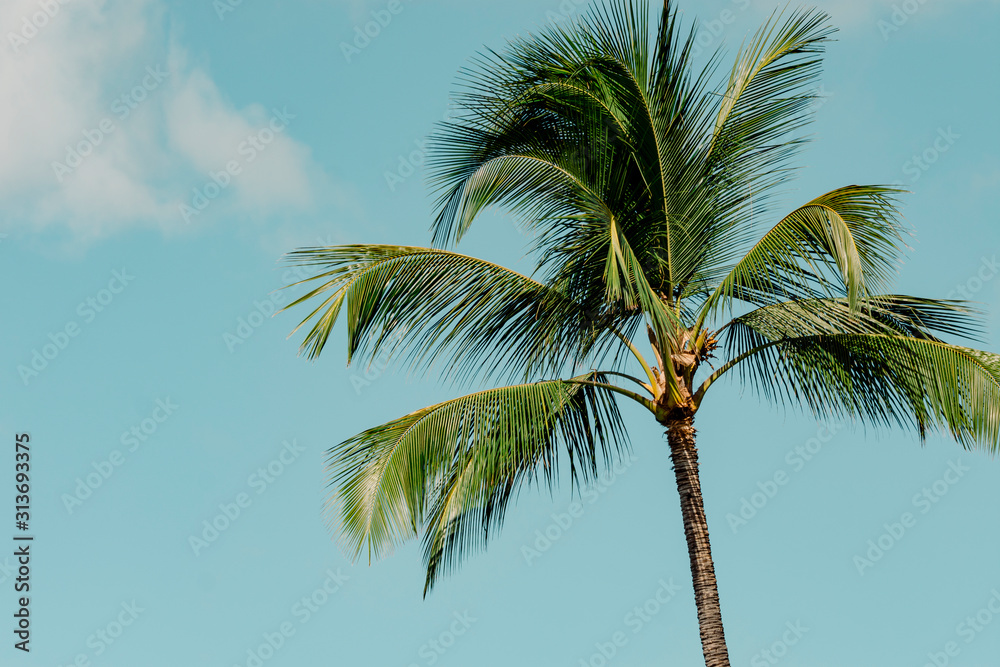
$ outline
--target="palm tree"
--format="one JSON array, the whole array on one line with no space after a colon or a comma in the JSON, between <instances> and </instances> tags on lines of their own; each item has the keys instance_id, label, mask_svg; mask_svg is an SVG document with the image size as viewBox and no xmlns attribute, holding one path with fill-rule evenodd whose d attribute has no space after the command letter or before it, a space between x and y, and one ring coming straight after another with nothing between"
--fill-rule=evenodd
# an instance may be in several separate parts
<instances>
[{"instance_id":1,"label":"palm tree","mask_svg":"<svg viewBox=\"0 0 1000 667\"><path fill-rule=\"evenodd\" d=\"M450 380L515 382L428 407L354 436L329 450L330 516L351 556L382 557L400 542L423 533L427 591L500 528L513 493L528 483L555 484L560 468L576 483L589 483L628 450L618 402L627 398L646 408L665 430L678 488L706 665L729 665L699 474L694 419L715 382L734 373L766 399L801 404L817 416L913 428L923 438L929 429L948 431L963 445L996 451L1000 432L1000 356L946 343L937 335L973 338L979 330L978 315L963 303L887 294L905 243L893 187L848 185L817 197L779 219L772 212L775 196L787 180L813 107L823 47L833 31L825 14L811 9L773 17L743 46L730 73L715 80L717 54L704 69L693 64L694 31L682 31L675 10L665 1L654 36L646 3L614 0L613 4L482 57L465 71L460 116L442 125L433 137L432 182L439 194L431 248L360 244L292 252L290 261L311 268L311 290L292 305L316 300L301 350L312 359L320 355L340 314L347 319L348 360L390 355L415 372L433 371ZM529 235L537 265L532 277L452 250L482 211L494 206L513 214Z\"/></svg>"}]
</instances>

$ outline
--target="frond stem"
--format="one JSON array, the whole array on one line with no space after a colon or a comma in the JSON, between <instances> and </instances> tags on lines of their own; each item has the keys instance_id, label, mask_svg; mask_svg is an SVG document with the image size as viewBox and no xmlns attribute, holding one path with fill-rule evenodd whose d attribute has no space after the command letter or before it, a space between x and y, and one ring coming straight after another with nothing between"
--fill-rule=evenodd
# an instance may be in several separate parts
<instances>
[{"instance_id":1,"label":"frond stem","mask_svg":"<svg viewBox=\"0 0 1000 667\"><path fill-rule=\"evenodd\" d=\"M615 328L610 328L610 331L624 343L642 367L649 381L649 388L655 399L656 396L656 389L659 385L655 375L643 356L630 340Z\"/></svg>"},{"instance_id":2,"label":"frond stem","mask_svg":"<svg viewBox=\"0 0 1000 667\"><path fill-rule=\"evenodd\" d=\"M578 384L606 389L613 392L629 397L655 414L656 412L656 405L650 400L641 395L623 388L611 384L575 379L571 379L564 382Z\"/></svg>"},{"instance_id":3,"label":"frond stem","mask_svg":"<svg viewBox=\"0 0 1000 667\"><path fill-rule=\"evenodd\" d=\"M696 407L699 407L703 398L709 387L717 381L721 376L752 355L786 341L786 339L776 341L772 341L756 347L733 359L722 366L706 379L700 386L693 396L693 400Z\"/></svg>"},{"instance_id":4,"label":"frond stem","mask_svg":"<svg viewBox=\"0 0 1000 667\"><path fill-rule=\"evenodd\" d=\"M631 381L646 389L655 399L655 393L650 385L640 379L630 375L612 371L602 371L602 374L620 377Z\"/></svg>"}]
</instances>

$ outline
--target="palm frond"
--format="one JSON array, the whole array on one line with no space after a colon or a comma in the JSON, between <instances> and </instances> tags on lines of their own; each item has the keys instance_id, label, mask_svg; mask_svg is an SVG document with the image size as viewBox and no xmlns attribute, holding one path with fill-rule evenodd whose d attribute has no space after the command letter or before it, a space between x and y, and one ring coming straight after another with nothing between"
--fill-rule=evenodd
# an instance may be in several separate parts
<instances>
[{"instance_id":1,"label":"palm frond","mask_svg":"<svg viewBox=\"0 0 1000 667\"><path fill-rule=\"evenodd\" d=\"M741 49L727 81L718 94L714 118L708 132L707 146L700 151L702 163L702 181L698 188L700 199L711 212L699 227L698 242L701 250L698 264L690 266L678 288L687 291L687 280L695 283L690 289L697 293L705 282L712 283L722 269L743 253L752 239L757 220L770 215L777 188L793 175L793 161L806 141L801 131L812 119L823 50L832 32L826 15L815 10L799 10L791 14L775 13Z\"/></svg>"},{"instance_id":2,"label":"palm frond","mask_svg":"<svg viewBox=\"0 0 1000 667\"><path fill-rule=\"evenodd\" d=\"M734 331L727 339L729 356L738 357L752 347L771 341L806 336L857 333L876 333L939 341L938 335L954 336L980 341L985 333L982 312L963 301L938 300L900 295L878 295L865 298L853 309L847 299L810 299L780 303L762 307L734 319L725 329ZM756 335L733 345L741 328L748 329Z\"/></svg>"},{"instance_id":3,"label":"palm frond","mask_svg":"<svg viewBox=\"0 0 1000 667\"><path fill-rule=\"evenodd\" d=\"M573 481L585 482L596 477L602 463L609 463L626 448L623 424L605 375L594 373L574 378L492 389L425 408L390 423L365 431L329 451L330 482L334 488L328 509L334 513L345 548L355 558L367 550L370 559L380 557L424 528L428 591L440 574L456 567L466 552L484 545L491 532L499 527L512 493L527 482L539 481L551 485L558 479L560 449L565 448Z\"/></svg>"},{"instance_id":4,"label":"palm frond","mask_svg":"<svg viewBox=\"0 0 1000 667\"><path fill-rule=\"evenodd\" d=\"M443 124L432 141L431 178L440 195L434 231L436 245L457 243L483 208L501 205L533 232L540 265L553 280L622 295L618 272L605 261L618 252L611 246L625 236L651 290L673 299L673 273L694 264L702 243L696 227L705 205L697 186L703 174L699 148L711 124L712 97L706 93L707 71L692 75L690 55L694 35L683 38L674 13L665 7L656 40L648 38L648 3L616 1L605 7L596 7L571 26L552 26L542 33L516 42L502 53L483 58L466 73L468 89L458 103L466 111L451 123ZM629 308L627 298L619 307Z\"/></svg>"},{"instance_id":5,"label":"palm frond","mask_svg":"<svg viewBox=\"0 0 1000 667\"><path fill-rule=\"evenodd\" d=\"M856 307L860 299L884 291L893 277L903 245L903 237L894 197L900 191L884 186L847 186L818 197L788 215L766 233L717 285L702 307L702 321L728 307L737 299L757 305L766 305L790 300L845 296L852 307Z\"/></svg>"},{"instance_id":6,"label":"palm frond","mask_svg":"<svg viewBox=\"0 0 1000 667\"><path fill-rule=\"evenodd\" d=\"M557 370L570 361L579 363L592 354L601 355L615 339L609 324L613 316L583 307L553 288L491 262L444 250L416 247L380 245L354 245L300 250L289 255L289 262L317 270L317 274L301 282L313 287L285 309L315 300L319 302L299 326L311 326L300 347L311 359L320 356L342 311L347 319L348 362L360 355L372 359L384 354L423 371L441 362L440 374L451 377L483 376L500 371L521 375Z\"/></svg>"},{"instance_id":7,"label":"palm frond","mask_svg":"<svg viewBox=\"0 0 1000 667\"><path fill-rule=\"evenodd\" d=\"M896 425L915 429L922 439L930 429L947 432L966 448L979 447L995 454L1000 448L1000 356L947 343L932 335L931 331L966 334L976 331L967 308L948 302L923 302L902 297L892 306L881 306L860 317L842 302L838 308L806 309L771 306L736 320L728 333L734 358L707 380L699 392L698 401L711 383L738 366L741 380L752 385L761 396L784 403L803 404L818 416L858 419L876 427ZM840 317L823 324L814 315L829 316L838 312Z\"/></svg>"},{"instance_id":8,"label":"palm frond","mask_svg":"<svg viewBox=\"0 0 1000 667\"><path fill-rule=\"evenodd\" d=\"M720 100L709 151L713 168L739 189L750 185L759 194L783 179L788 161L802 145L802 137L792 136L811 120L817 79L822 70L822 56L825 45L835 30L829 26L829 15L815 9L799 9L785 17L783 13L776 13L758 31L740 51Z\"/></svg>"}]
</instances>

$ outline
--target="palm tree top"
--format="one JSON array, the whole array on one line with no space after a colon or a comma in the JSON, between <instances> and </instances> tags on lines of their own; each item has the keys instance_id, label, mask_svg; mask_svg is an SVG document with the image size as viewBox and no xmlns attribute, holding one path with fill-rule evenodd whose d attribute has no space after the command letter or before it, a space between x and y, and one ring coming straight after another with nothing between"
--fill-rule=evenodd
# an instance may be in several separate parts
<instances>
[{"instance_id":1,"label":"palm tree top","mask_svg":"<svg viewBox=\"0 0 1000 667\"><path fill-rule=\"evenodd\" d=\"M948 432L963 445L996 453L1000 439L1000 356L947 342L946 337L975 338L982 332L979 314L966 303L893 294L891 286L906 247L897 187L851 184L817 196L782 216L775 211L815 110L823 49L834 31L826 14L812 8L774 14L741 48L731 69L720 70L720 52L700 66L693 56L695 30L683 28L672 3L665 2L654 30L646 1L613 0L566 24L555 25L482 55L463 71L457 116L439 126L431 140L430 181L437 197L431 247L360 245L303 249L290 254L290 261L315 269L308 291L289 307L311 302L302 349L311 359L320 355L338 318L347 319L348 360L389 354L406 366L460 380L502 379L518 383L429 407L353 437L330 451L332 517L350 553L380 555L423 531L428 588L497 530L513 492L531 480L554 481L561 450L575 479L587 481L628 446L618 401L628 397L648 409L670 434L676 466L690 468L677 453L693 447L692 421L711 388L722 376L734 376L774 402L802 405L818 416L853 419L866 424ZM488 207L510 212L530 237L534 269L530 277L456 251L472 224Z\"/></svg>"}]
</instances>

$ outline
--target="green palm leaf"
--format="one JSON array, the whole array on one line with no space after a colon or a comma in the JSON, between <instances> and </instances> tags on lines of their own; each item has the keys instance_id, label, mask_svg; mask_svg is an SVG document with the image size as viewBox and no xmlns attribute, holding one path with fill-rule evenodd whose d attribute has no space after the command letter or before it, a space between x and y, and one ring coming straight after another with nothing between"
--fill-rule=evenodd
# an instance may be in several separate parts
<instances>
[{"instance_id":1,"label":"green palm leaf","mask_svg":"<svg viewBox=\"0 0 1000 667\"><path fill-rule=\"evenodd\" d=\"M347 315L348 362L360 355L373 359L384 353L406 361L411 367L425 370L442 360L441 374L462 377L514 369L519 376L555 370L570 362L580 362L588 356L598 356L613 338L613 315L584 308L557 290L508 269L483 260L443 250L415 247L376 245L359 245L299 250L288 257L290 262L315 269L318 273L299 284L314 286L287 308L318 299L320 303L299 326L311 326L301 346L311 359L320 355L342 311Z\"/></svg>"},{"instance_id":2,"label":"green palm leaf","mask_svg":"<svg viewBox=\"0 0 1000 667\"><path fill-rule=\"evenodd\" d=\"M828 26L829 15L815 9L794 11L786 20L778 13L763 25L738 55L720 104L712 138L712 148L725 162L728 169L736 168L740 160L751 160L757 170L762 166L752 156L754 151L767 153L775 141L800 128L809 120L809 109L815 99L812 89L821 71L823 47L835 30ZM770 169L760 169L764 174Z\"/></svg>"},{"instance_id":3,"label":"green palm leaf","mask_svg":"<svg viewBox=\"0 0 1000 667\"><path fill-rule=\"evenodd\" d=\"M804 336L849 333L876 333L939 341L938 335L944 335L978 339L985 333L981 320L982 313L959 301L944 301L900 295L879 295L864 299L852 309L847 299L811 299L775 304L759 308L730 322L727 328L737 330L743 328L754 334L746 338L744 343L729 348L730 356L737 357L754 347L768 342Z\"/></svg>"},{"instance_id":4,"label":"green palm leaf","mask_svg":"<svg viewBox=\"0 0 1000 667\"><path fill-rule=\"evenodd\" d=\"M883 330L872 333L845 331L833 323L827 331L787 337L771 320L762 322L761 314L734 322L733 335L746 350L710 377L699 392L698 401L704 396L704 390L722 375L738 365L742 380L752 385L761 395L769 399L806 405L814 414L830 417L855 418L870 425L913 427L923 439L930 429L947 432L966 448L978 447L996 454L1000 444L1000 356L945 343L921 328L918 338L891 331L872 317L872 328ZM969 329L964 312L954 310L955 319L946 314L952 309L937 307L946 320L935 325L962 331Z\"/></svg>"},{"instance_id":5,"label":"green palm leaf","mask_svg":"<svg viewBox=\"0 0 1000 667\"><path fill-rule=\"evenodd\" d=\"M628 4L617 4L605 10L595 8L576 25L551 27L536 39L516 43L505 54L482 59L475 70L467 72L469 91L458 99L464 115L440 128L433 141L432 181L441 193L439 214L434 226L436 244L457 243L481 209L494 205L507 208L535 232L539 262L555 280L575 279L578 284L620 295L619 272L608 271L607 258L617 252L611 245L627 237L651 289L672 298L672 266L684 267L683 254L695 257L701 248L696 234L688 228L705 200L695 188L703 172L698 150L710 125L712 98L704 91L706 75L690 77L690 39L681 40L674 15L665 9L657 41L650 45L644 11ZM651 46L672 48L651 62ZM673 253L673 245L688 250Z\"/></svg>"},{"instance_id":6,"label":"green palm leaf","mask_svg":"<svg viewBox=\"0 0 1000 667\"><path fill-rule=\"evenodd\" d=\"M440 570L454 566L468 550L484 544L491 527L498 526L511 495L522 483L540 480L552 484L559 473L559 448L565 448L573 478L585 481L595 478L601 464L622 453L625 442L621 419L603 374L591 374L581 377L488 390L422 409L388 424L365 431L329 451L330 478L335 494L329 507L337 507L341 537L349 553L356 557L366 550L372 559L386 554L403 540L414 537L425 525L429 589Z\"/></svg>"},{"instance_id":7,"label":"green palm leaf","mask_svg":"<svg viewBox=\"0 0 1000 667\"><path fill-rule=\"evenodd\" d=\"M786 216L761 238L717 285L702 307L701 322L721 309L731 307L733 300L738 299L759 305L790 300L845 295L853 308L863 297L881 292L892 279L902 247L902 232L893 198L898 190L880 186L848 186L820 196Z\"/></svg>"}]
</instances>

